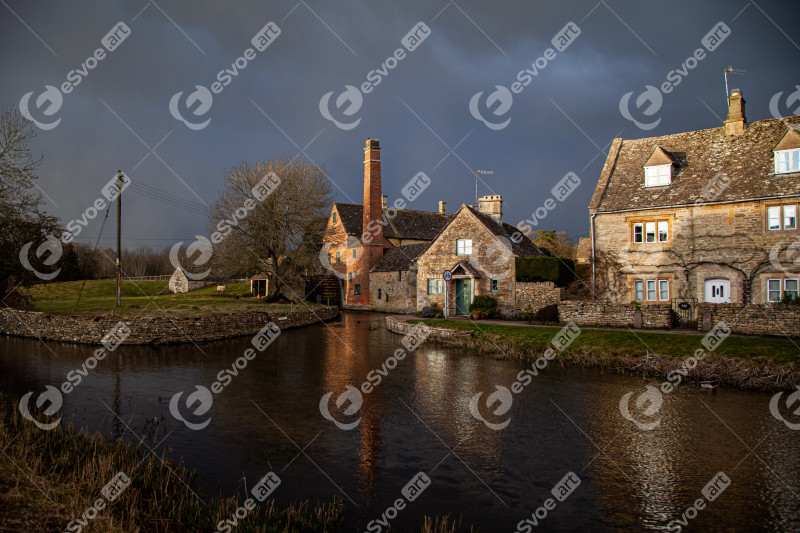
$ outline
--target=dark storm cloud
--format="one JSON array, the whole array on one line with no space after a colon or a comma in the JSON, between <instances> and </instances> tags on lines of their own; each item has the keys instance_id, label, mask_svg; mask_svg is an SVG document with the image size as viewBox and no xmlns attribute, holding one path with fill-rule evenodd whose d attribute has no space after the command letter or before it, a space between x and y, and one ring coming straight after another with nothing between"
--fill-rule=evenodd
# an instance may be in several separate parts
<instances>
[{"instance_id":1,"label":"dark storm cloud","mask_svg":"<svg viewBox=\"0 0 800 533\"><path fill-rule=\"evenodd\" d=\"M47 209L67 221L80 215L119 167L138 181L195 203L211 203L220 190L224 169L241 161L277 157L309 157L326 166L339 201L362 201L362 147L367 136L381 139L384 192L394 199L411 176L424 170L433 183L410 207L434 210L438 200L447 200L449 210L474 201L474 168L494 169L478 193L504 195L506 220L515 224L544 202L554 184L569 171L579 174L583 184L544 219L540 228L564 230L577 237L588 233L588 202L613 137L637 138L719 126L725 115L723 68L729 64L749 71L731 82L745 92L749 120L769 118L768 102L772 95L797 86L800 34L794 22L800 12L796 3L769 1L660 2L419 2L170 2L8 2L0 7L3 69L0 103L16 106L29 91L41 95L46 85L58 85L100 46L100 39L121 20L132 29L129 38L100 62L63 101L57 128L40 132L34 148L45 156L39 185L54 202ZM128 243L164 246L208 231L200 214L135 194L125 194L124 225ZM270 20L278 24L282 33L213 98L209 126L195 132L173 117L168 106L173 93L209 85L250 46L250 38ZM569 21L580 27L580 36L553 58L513 100L508 127L494 132L472 116L468 104L475 93L510 84L551 46L551 38ZM732 34L693 68L672 92L663 96L659 125L645 132L623 117L618 106L623 93L642 94L646 85L658 86L699 47L701 38L721 20ZM322 95L333 90L334 100L349 85L360 86L401 44L401 38L420 21L428 25L431 35L403 60L363 99L358 126L345 132L323 117L318 106ZM80 238L91 243L101 227L95 220Z\"/></svg>"}]
</instances>

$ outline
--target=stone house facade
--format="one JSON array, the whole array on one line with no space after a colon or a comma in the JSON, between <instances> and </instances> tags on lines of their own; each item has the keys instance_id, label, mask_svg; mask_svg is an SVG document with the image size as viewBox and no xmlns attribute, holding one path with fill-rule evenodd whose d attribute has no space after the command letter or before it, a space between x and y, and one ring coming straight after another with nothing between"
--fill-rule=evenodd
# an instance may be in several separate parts
<instances>
[{"instance_id":1,"label":"stone house facade","mask_svg":"<svg viewBox=\"0 0 800 533\"><path fill-rule=\"evenodd\" d=\"M800 116L746 123L745 102L738 88L730 96L727 122L722 127L650 138L613 141L590 205L593 279L614 303L669 304L677 299L713 303L762 303L780 301L786 294L797 295L800 288L800 265L792 260L800 250Z\"/></svg>"},{"instance_id":2,"label":"stone house facade","mask_svg":"<svg viewBox=\"0 0 800 533\"><path fill-rule=\"evenodd\" d=\"M417 268L417 309L434 304L446 310L448 316L468 314L468 305L479 295L488 295L497 299L499 310L516 309L516 268L515 261L517 257L546 255L536 245L512 226L502 222L502 198L498 196L485 196L479 200L479 209L463 204L453 218L426 249L416 258ZM453 278L449 281L444 281L443 276L444 271L450 271Z\"/></svg>"}]
</instances>

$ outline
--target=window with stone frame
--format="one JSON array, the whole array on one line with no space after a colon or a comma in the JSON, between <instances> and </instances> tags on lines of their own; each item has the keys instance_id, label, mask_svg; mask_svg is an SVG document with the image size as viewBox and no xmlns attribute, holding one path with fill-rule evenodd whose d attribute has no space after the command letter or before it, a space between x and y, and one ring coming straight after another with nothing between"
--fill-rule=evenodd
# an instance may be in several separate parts
<instances>
[{"instance_id":1,"label":"window with stone frame","mask_svg":"<svg viewBox=\"0 0 800 533\"><path fill-rule=\"evenodd\" d=\"M457 255L472 255L472 239L457 239L456 244L456 249Z\"/></svg>"},{"instance_id":2,"label":"window with stone frame","mask_svg":"<svg viewBox=\"0 0 800 533\"><path fill-rule=\"evenodd\" d=\"M664 302L670 300L670 283L668 279L640 279L633 281L633 301L642 302Z\"/></svg>"},{"instance_id":3,"label":"window with stone frame","mask_svg":"<svg viewBox=\"0 0 800 533\"><path fill-rule=\"evenodd\" d=\"M797 222L798 204L783 204L781 205L770 205L766 207L766 228L768 231L789 230L797 229Z\"/></svg>"},{"instance_id":4,"label":"window with stone frame","mask_svg":"<svg viewBox=\"0 0 800 533\"><path fill-rule=\"evenodd\" d=\"M332 223L334 226L337 222L337 213L334 211L332 214Z\"/></svg>"},{"instance_id":5,"label":"window with stone frame","mask_svg":"<svg viewBox=\"0 0 800 533\"><path fill-rule=\"evenodd\" d=\"M670 229L668 220L659 219L661 220L645 220L632 222L631 229L632 242L638 244L648 244L669 242Z\"/></svg>"},{"instance_id":6,"label":"window with stone frame","mask_svg":"<svg viewBox=\"0 0 800 533\"><path fill-rule=\"evenodd\" d=\"M440 295L444 294L444 280L439 278L428 278L428 295Z\"/></svg>"}]
</instances>

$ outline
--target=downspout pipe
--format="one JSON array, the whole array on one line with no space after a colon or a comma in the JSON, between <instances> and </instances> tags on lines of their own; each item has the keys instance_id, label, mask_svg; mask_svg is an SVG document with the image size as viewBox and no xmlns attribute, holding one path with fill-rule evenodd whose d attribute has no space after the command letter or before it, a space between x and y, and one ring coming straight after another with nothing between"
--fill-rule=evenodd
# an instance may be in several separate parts
<instances>
[{"instance_id":1,"label":"downspout pipe","mask_svg":"<svg viewBox=\"0 0 800 533\"><path fill-rule=\"evenodd\" d=\"M595 247L595 221L596 213L590 213L590 233L591 243L592 277L592 291L593 299L596 298L596 270Z\"/></svg>"}]
</instances>

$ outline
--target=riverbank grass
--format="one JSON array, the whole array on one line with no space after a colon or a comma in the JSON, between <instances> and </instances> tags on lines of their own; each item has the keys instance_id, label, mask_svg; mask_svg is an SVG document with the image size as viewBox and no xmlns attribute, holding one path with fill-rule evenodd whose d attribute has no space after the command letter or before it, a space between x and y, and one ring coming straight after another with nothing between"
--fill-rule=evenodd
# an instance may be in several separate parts
<instances>
[{"instance_id":1,"label":"riverbank grass","mask_svg":"<svg viewBox=\"0 0 800 533\"><path fill-rule=\"evenodd\" d=\"M682 359L694 354L697 349L705 347L701 344L702 336L676 333L654 333L641 330L599 330L583 329L566 351L578 351L591 350L596 352L625 353L638 357L649 352L676 359ZM712 352L708 352L704 360L711 362L725 358L741 359L753 363L800 363L800 342L786 338L772 337L768 338L734 336L726 339ZM434 327L476 331L476 336L496 335L507 339L520 347L533 352L545 350L562 326L502 326L450 320L408 320L412 323L421 322Z\"/></svg>"},{"instance_id":2,"label":"riverbank grass","mask_svg":"<svg viewBox=\"0 0 800 533\"><path fill-rule=\"evenodd\" d=\"M121 308L116 308L116 280L87 280L81 294L82 281L40 284L20 290L28 296L33 310L56 315L75 315L88 316L109 315L113 312L115 316L131 317L140 316L195 316L222 313L232 313L244 311L259 311L286 312L293 307L288 304L265 303L260 299L251 297L249 282L228 283L224 294L217 293L216 286L212 285L185 293L173 294L168 290L168 281L123 281L121 285ZM298 307L305 309L316 307L313 303L305 302Z\"/></svg>"}]
</instances>

